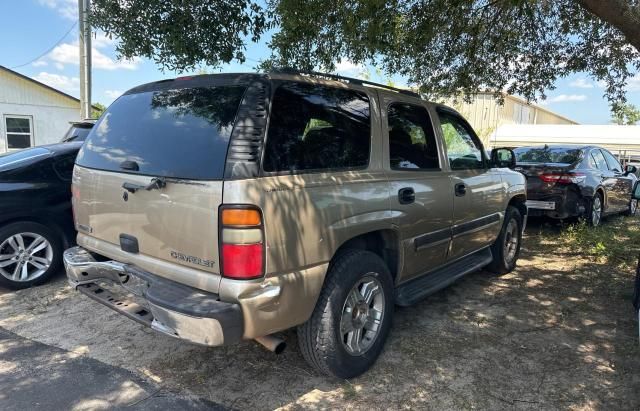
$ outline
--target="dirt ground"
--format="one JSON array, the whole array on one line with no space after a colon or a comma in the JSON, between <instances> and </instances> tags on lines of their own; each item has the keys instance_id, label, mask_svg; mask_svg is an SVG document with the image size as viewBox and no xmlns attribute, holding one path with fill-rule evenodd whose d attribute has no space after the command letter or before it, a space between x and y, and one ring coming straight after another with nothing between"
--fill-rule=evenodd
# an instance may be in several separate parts
<instances>
[{"instance_id":1,"label":"dirt ground","mask_svg":"<svg viewBox=\"0 0 640 411\"><path fill-rule=\"evenodd\" d=\"M315 374L300 356L294 331L287 333L289 348L278 357L250 341L237 346L213 349L192 346L152 332L71 290L62 276L49 285L23 291L0 294L0 327L27 338L129 370L160 385L164 391L201 397L234 409L335 409L572 409L640 409L640 350L637 325L630 302L634 272L631 262L639 244L626 246L630 232L638 229L639 218L613 218L608 222L614 238L629 256L626 261L613 261L604 254L582 255L561 226L538 222L530 224L517 270L502 277L477 271L413 307L396 310L393 329L379 362L363 376L349 381L331 380Z\"/></svg>"}]
</instances>

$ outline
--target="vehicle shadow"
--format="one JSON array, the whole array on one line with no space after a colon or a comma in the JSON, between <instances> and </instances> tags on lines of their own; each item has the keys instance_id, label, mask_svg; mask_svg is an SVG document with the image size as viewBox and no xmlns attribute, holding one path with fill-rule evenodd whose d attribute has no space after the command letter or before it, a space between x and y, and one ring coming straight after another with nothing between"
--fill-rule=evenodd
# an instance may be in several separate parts
<instances>
[{"instance_id":1,"label":"vehicle shadow","mask_svg":"<svg viewBox=\"0 0 640 411\"><path fill-rule=\"evenodd\" d=\"M482 271L467 276L450 287L411 307L396 309L393 328L384 352L373 368L362 376L348 382L320 376L305 363L297 348L295 330L285 333L289 348L278 357L252 342L214 349L189 345L152 332L75 293L62 281L29 290L0 295L0 325L24 336L125 368L158 384L166 391L191 394L236 409L360 408L379 409L414 408L445 409L477 408L492 409L553 409L580 408L637 409L640 405L640 359L637 336L637 325L631 305L633 273L590 258L577 258L557 242L562 227L533 221L528 230L518 268L512 273L500 276Z\"/></svg>"}]
</instances>

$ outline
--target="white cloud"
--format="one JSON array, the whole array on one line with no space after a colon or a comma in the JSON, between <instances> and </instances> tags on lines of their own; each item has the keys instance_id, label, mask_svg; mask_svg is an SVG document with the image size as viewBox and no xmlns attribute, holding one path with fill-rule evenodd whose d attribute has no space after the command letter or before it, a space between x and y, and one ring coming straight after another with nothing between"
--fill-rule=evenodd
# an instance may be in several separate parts
<instances>
[{"instance_id":1,"label":"white cloud","mask_svg":"<svg viewBox=\"0 0 640 411\"><path fill-rule=\"evenodd\" d=\"M42 60L38 60L34 62L33 61L32 66L37 67L47 66L49 64L46 61Z\"/></svg>"},{"instance_id":2,"label":"white cloud","mask_svg":"<svg viewBox=\"0 0 640 411\"><path fill-rule=\"evenodd\" d=\"M78 0L39 0L39 3L55 11L64 18L70 20L74 20L78 19Z\"/></svg>"},{"instance_id":3,"label":"white cloud","mask_svg":"<svg viewBox=\"0 0 640 411\"><path fill-rule=\"evenodd\" d=\"M80 83L78 77L69 77L62 75L55 74L44 72L40 72L39 74L33 77L36 80L52 87L68 93L73 93L78 91Z\"/></svg>"},{"instance_id":4,"label":"white cloud","mask_svg":"<svg viewBox=\"0 0 640 411\"><path fill-rule=\"evenodd\" d=\"M636 74L636 75L628 79L627 88L626 86L627 91L631 92L635 92L640 91L640 74Z\"/></svg>"},{"instance_id":5,"label":"white cloud","mask_svg":"<svg viewBox=\"0 0 640 411\"><path fill-rule=\"evenodd\" d=\"M361 64L357 64L349 60L342 60L336 64L336 71L344 75L357 75L365 71L365 66Z\"/></svg>"},{"instance_id":6,"label":"white cloud","mask_svg":"<svg viewBox=\"0 0 640 411\"><path fill-rule=\"evenodd\" d=\"M92 47L92 64L94 69L113 70L122 69L131 70L135 70L141 61L139 57L132 60L122 60L118 61L111 58L99 51L96 47ZM55 47L49 55L49 58L58 64L70 64L79 65L79 48L77 44L64 43Z\"/></svg>"},{"instance_id":7,"label":"white cloud","mask_svg":"<svg viewBox=\"0 0 640 411\"><path fill-rule=\"evenodd\" d=\"M100 32L98 33L93 33L92 40L91 38L92 44L92 46L96 48L104 48L110 46L111 46L115 43L115 39L107 37L104 33Z\"/></svg>"},{"instance_id":8,"label":"white cloud","mask_svg":"<svg viewBox=\"0 0 640 411\"><path fill-rule=\"evenodd\" d=\"M565 94L562 94L549 98L541 102L540 104L543 105L555 103L572 102L584 101L588 98L586 95L581 95L571 94L569 95Z\"/></svg>"},{"instance_id":9,"label":"white cloud","mask_svg":"<svg viewBox=\"0 0 640 411\"><path fill-rule=\"evenodd\" d=\"M104 94L108 97L112 99L116 99L117 98L124 93L120 90L105 90Z\"/></svg>"},{"instance_id":10,"label":"white cloud","mask_svg":"<svg viewBox=\"0 0 640 411\"><path fill-rule=\"evenodd\" d=\"M568 84L572 87L578 88L589 89L594 88L594 84L586 79L586 78L581 77Z\"/></svg>"}]
</instances>

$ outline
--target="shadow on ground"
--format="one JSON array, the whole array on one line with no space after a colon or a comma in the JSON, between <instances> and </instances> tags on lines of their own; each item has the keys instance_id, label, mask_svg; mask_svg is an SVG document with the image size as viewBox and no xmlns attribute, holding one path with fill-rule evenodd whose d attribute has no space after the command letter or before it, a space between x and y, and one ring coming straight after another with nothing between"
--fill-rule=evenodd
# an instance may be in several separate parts
<instances>
[{"instance_id":1,"label":"shadow on ground","mask_svg":"<svg viewBox=\"0 0 640 411\"><path fill-rule=\"evenodd\" d=\"M640 409L640 353L635 322L630 302L633 274L631 270L589 258L575 257L561 242L562 226L532 221L517 271L499 277L483 271L471 275L413 307L396 310L394 327L384 353L374 368L363 376L350 381L337 381L318 376L306 364L297 350L295 331L288 332L289 350L277 357L250 341L236 346L211 349L187 345L152 332L71 291L62 279L43 287L0 295L0 325L20 335L116 366L123 367L169 391L195 395L236 409L317 408L396 409L401 408L462 409ZM638 224L639 219L619 219L611 224Z\"/></svg>"}]
</instances>

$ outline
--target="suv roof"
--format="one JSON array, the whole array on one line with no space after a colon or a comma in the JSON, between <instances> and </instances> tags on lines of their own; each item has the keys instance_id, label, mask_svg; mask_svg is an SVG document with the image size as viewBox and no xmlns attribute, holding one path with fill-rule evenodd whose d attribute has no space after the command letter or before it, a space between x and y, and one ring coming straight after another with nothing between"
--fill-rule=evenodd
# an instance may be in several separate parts
<instances>
[{"instance_id":1,"label":"suv roof","mask_svg":"<svg viewBox=\"0 0 640 411\"><path fill-rule=\"evenodd\" d=\"M195 87L212 85L224 81L242 85L258 80L286 79L296 81L304 81L308 79L322 80L342 85L356 85L362 87L367 87L381 89L395 92L413 97L418 99L422 99L420 94L411 90L394 87L370 81L339 75L310 71L306 71L289 68L285 68L272 71L268 73L230 73L208 74L178 77L173 79L167 79L141 85L133 88L123 94L129 94L168 88L175 88L179 82L186 87Z\"/></svg>"}]
</instances>

